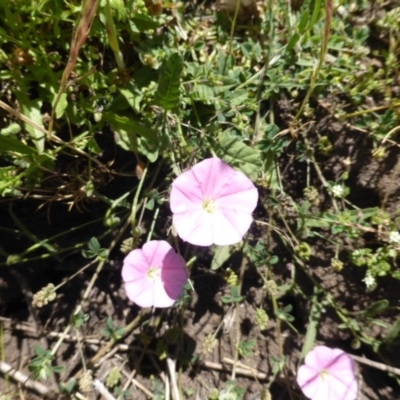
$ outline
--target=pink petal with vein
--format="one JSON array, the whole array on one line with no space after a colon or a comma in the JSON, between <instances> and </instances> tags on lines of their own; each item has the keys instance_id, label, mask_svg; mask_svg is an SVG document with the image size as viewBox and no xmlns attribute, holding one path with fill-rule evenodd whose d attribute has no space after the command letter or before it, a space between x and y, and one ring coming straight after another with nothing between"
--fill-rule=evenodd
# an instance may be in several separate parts
<instances>
[{"instance_id":1,"label":"pink petal with vein","mask_svg":"<svg viewBox=\"0 0 400 400\"><path fill-rule=\"evenodd\" d=\"M173 183L170 198L170 206L173 213L173 223L179 236L190 243L202 246L208 246L212 244L223 245L229 245L241 241L244 235L248 230L252 221L252 213L257 205L258 197L258 191L251 181L242 173L235 170L218 158L211 158L202 161L177 177ZM203 201L212 201L216 206L214 212L208 212L203 209Z\"/></svg>"},{"instance_id":2,"label":"pink petal with vein","mask_svg":"<svg viewBox=\"0 0 400 400\"><path fill-rule=\"evenodd\" d=\"M339 349L331 349L325 346L317 346L309 352L305 358L305 364L300 367L297 374L297 381L305 396L312 400L322 399L333 400L356 400L358 391L358 384L355 375L355 369L354 362L348 354Z\"/></svg>"},{"instance_id":3,"label":"pink petal with vein","mask_svg":"<svg viewBox=\"0 0 400 400\"><path fill-rule=\"evenodd\" d=\"M122 277L125 282L125 287L128 298L137 304L142 307L169 307L178 299L182 292L182 289L188 278L188 274L186 266L183 260L172 248L167 241L150 241L144 245L142 249L136 249L129 253L125 259L122 271ZM154 273L153 279L147 275L151 267Z\"/></svg>"}]
</instances>

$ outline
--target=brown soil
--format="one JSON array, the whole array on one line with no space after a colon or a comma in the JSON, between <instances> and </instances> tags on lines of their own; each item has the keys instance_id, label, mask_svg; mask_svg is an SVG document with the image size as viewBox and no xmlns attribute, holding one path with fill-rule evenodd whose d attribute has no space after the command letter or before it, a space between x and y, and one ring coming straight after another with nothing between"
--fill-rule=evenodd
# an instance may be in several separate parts
<instances>
[{"instance_id":1,"label":"brown soil","mask_svg":"<svg viewBox=\"0 0 400 400\"><path fill-rule=\"evenodd\" d=\"M189 399L207 399L214 388L222 389L225 382L231 379L231 367L228 360L234 360L236 338L239 331L242 339L257 341L252 355L241 358L240 363L255 370L244 375L238 369L237 386L245 389L244 399L261 399L272 374L272 359L279 357L276 322L271 305L255 267L249 264L245 269L242 292L244 299L239 308L239 326L236 325L235 312L221 301L221 296L230 292L219 271L210 271L210 253L205 250L199 253L199 261L193 269L194 292L184 315L182 339L167 346L166 351L172 359L178 358L178 368L182 368L181 383ZM30 306L33 294L50 282L57 284L66 279L84 263L78 252L71 252L62 260L47 259L0 269L0 322L3 328L1 343L6 363L29 375L27 366L34 354L35 344L51 349L66 326L94 272L90 268L60 289L56 301L38 310ZM318 122L306 133L311 143L318 132L324 132L334 144L333 154L318 160L326 179L333 180L349 169L350 200L360 208L382 206L393 215L399 207L400 190L397 184L399 174L398 147L392 147L385 158L379 161L371 157L371 143L364 134L338 122L322 108ZM340 274L328 267L335 249L316 237L308 241L315 251L304 269L343 307L352 312L362 311L377 300L388 299L392 310L378 316L381 321L391 324L396 320L400 303L398 283L392 279L381 279L377 290L369 293L362 282L364 271L348 263ZM120 276L123 255L116 249L103 269L83 309L90 317L80 330L81 340L93 340L82 344L85 359L89 360L107 342L101 335L107 316L112 316L115 326L125 326L138 315L139 309L127 300ZM162 379L167 373L165 360L157 358L156 339L164 337L180 322L172 308L163 314L163 321L155 333L143 324L120 343L109 357L94 367L96 377L103 381L112 367L117 366L124 374L122 382L136 369L136 381L155 394L156 388L151 380L152 375ZM280 323L282 347L286 358L285 371L276 378L270 389L273 399L287 399L300 398L294 377L309 318L310 304L305 296L312 296L312 284L305 271L297 269L296 282L301 291L289 292L279 299L280 308L292 305L293 327ZM99 204L90 204L87 212L67 211L65 205L56 204L38 211L33 201L15 201L13 211L36 236L45 238L102 215L104 211ZM318 328L317 343L340 348L352 354L400 368L398 342L380 349L379 357L369 346L362 345L355 351L351 346L352 336L348 329L339 329L339 320L330 307L326 305ZM400 390L395 379L386 372L358 363L358 377L361 389L360 399L378 400L400 398ZM281 159L285 190L297 203L302 201L302 191L305 186L306 163L297 161L290 149ZM58 351L54 364L66 367L58 379L65 382L82 368L75 332L71 330ZM279 284L290 282L292 256L282 244L278 236L272 237L270 252L281 257L271 272ZM0 393L12 393L12 398L38 399L42 398L4 378L0 379ZM2 233L1 243L8 251L17 253L29 243L21 235L11 239ZM60 246L93 236L103 227L100 223L59 241ZM255 324L255 307L264 307L270 317L268 328L262 332ZM261 194L260 205L255 214L255 219L264 220L274 210L265 208L269 194L265 189ZM382 338L384 328L365 321L361 329L376 339ZM207 337L215 332L222 323L217 338L219 343L208 353L203 351ZM14 226L6 204L1 206L0 218L2 227ZM241 260L233 257L224 266L239 272ZM147 398L141 389L132 389L131 399ZM316 173L312 171L312 184L324 192ZM265 233L256 223L252 232L254 239ZM147 331L150 341L145 345L139 334ZM344 246L340 253L343 260L351 249ZM100 398L93 390L86 395L88 399ZM130 182L112 182L111 188L125 185ZM52 379L44 382L48 387L54 387L56 381ZM326 199L321 199L320 208L324 209ZM343 162L348 156L351 160L350 166ZM165 207L166 226L168 222L168 209ZM372 239L364 236L365 243ZM154 315L149 322L155 323Z\"/></svg>"}]
</instances>

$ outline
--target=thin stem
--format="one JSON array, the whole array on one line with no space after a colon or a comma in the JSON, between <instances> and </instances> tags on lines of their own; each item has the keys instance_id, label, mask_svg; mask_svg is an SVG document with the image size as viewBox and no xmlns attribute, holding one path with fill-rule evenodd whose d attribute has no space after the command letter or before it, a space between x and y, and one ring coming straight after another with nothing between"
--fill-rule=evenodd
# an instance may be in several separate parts
<instances>
[{"instance_id":1,"label":"thin stem","mask_svg":"<svg viewBox=\"0 0 400 400\"><path fill-rule=\"evenodd\" d=\"M325 0L325 28L318 60L316 65L312 72L310 81L310 85L305 97L293 121L297 121L302 114L305 107L308 102L311 95L314 89L316 81L322 66L324 63L327 52L328 46L328 42L330 34L330 30L332 14L332 0Z\"/></svg>"},{"instance_id":2,"label":"thin stem","mask_svg":"<svg viewBox=\"0 0 400 400\"><path fill-rule=\"evenodd\" d=\"M241 338L240 332L240 304L236 302L235 311L235 322L236 336L236 340L234 358L234 363L232 367L231 380L234 380L236 375L236 368L239 356L239 352L238 350ZM247 264L247 260L246 257L243 257L241 262L239 280L238 287L238 291L240 295L241 292L242 284L244 276L245 269ZM244 246L243 243L242 250Z\"/></svg>"},{"instance_id":3,"label":"thin stem","mask_svg":"<svg viewBox=\"0 0 400 400\"><path fill-rule=\"evenodd\" d=\"M137 188L134 198L131 211L131 228L133 233L136 227L136 216L138 203L140 194L147 174L148 169L147 165L144 169Z\"/></svg>"},{"instance_id":4,"label":"thin stem","mask_svg":"<svg viewBox=\"0 0 400 400\"><path fill-rule=\"evenodd\" d=\"M241 0L236 0L236 5L234 17L232 21L230 34L229 47L228 53L231 55L232 55L232 51L233 45L232 47L234 33L238 16L239 11L241 3Z\"/></svg>"},{"instance_id":5,"label":"thin stem","mask_svg":"<svg viewBox=\"0 0 400 400\"><path fill-rule=\"evenodd\" d=\"M115 60L117 64L118 70L121 72L125 71L125 67L119 47L116 29L112 16L112 12L109 0L107 0L105 6L106 27L110 46L114 53Z\"/></svg>"},{"instance_id":6,"label":"thin stem","mask_svg":"<svg viewBox=\"0 0 400 400\"><path fill-rule=\"evenodd\" d=\"M153 217L149 231L146 242L150 241L153 233L154 231L155 224L157 220L160 211L160 207L157 207L154 213Z\"/></svg>"}]
</instances>

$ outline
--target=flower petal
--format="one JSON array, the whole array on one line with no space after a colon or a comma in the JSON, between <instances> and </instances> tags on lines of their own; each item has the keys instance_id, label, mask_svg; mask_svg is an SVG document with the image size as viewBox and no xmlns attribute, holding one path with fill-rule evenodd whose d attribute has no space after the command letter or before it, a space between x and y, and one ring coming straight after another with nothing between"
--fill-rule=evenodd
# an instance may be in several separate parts
<instances>
[{"instance_id":1,"label":"flower petal","mask_svg":"<svg viewBox=\"0 0 400 400\"><path fill-rule=\"evenodd\" d=\"M125 283L125 288L127 296L131 301L137 304L142 307L151 307L153 302L152 293L151 282L146 278L148 277L144 277L140 280L132 281Z\"/></svg>"},{"instance_id":2,"label":"flower petal","mask_svg":"<svg viewBox=\"0 0 400 400\"><path fill-rule=\"evenodd\" d=\"M320 371L328 367L331 363L332 359L334 359L337 354L332 355L332 349L328 347L324 346L317 346L307 354L305 358L305 364L312 367L316 370ZM345 353L338 349L336 349L343 353Z\"/></svg>"},{"instance_id":3,"label":"flower petal","mask_svg":"<svg viewBox=\"0 0 400 400\"><path fill-rule=\"evenodd\" d=\"M153 305L154 307L163 308L169 307L173 305L176 300L180 295L182 291L182 287L181 285L179 293L175 296L170 296L167 291L165 286L164 286L163 282L159 281L155 281L157 282L154 282L153 291Z\"/></svg>"},{"instance_id":4,"label":"flower petal","mask_svg":"<svg viewBox=\"0 0 400 400\"><path fill-rule=\"evenodd\" d=\"M201 209L202 210L195 210L184 213L177 213L173 214L173 224L180 237L185 241L189 242L189 243L201 246L209 246L213 244L212 219L210 214Z\"/></svg>"},{"instance_id":5,"label":"flower petal","mask_svg":"<svg viewBox=\"0 0 400 400\"><path fill-rule=\"evenodd\" d=\"M142 249L148 263L148 267L154 267L161 268L164 263L166 257L169 252L174 251L170 244L163 240L154 240L148 242L143 245Z\"/></svg>"},{"instance_id":6,"label":"flower petal","mask_svg":"<svg viewBox=\"0 0 400 400\"><path fill-rule=\"evenodd\" d=\"M170 307L181 294L183 285L185 284L188 278L188 273L186 265L181 257L176 253L168 242L164 241L150 241L145 244L142 249L135 249L125 258L122 270L122 276L125 283L125 289L129 299L142 307ZM158 274L154 274L153 278L148 276L148 272L151 267L158 270Z\"/></svg>"},{"instance_id":7,"label":"flower petal","mask_svg":"<svg viewBox=\"0 0 400 400\"><path fill-rule=\"evenodd\" d=\"M354 373L355 367L354 362L348 354L339 349L332 349L325 346L317 346L309 352L305 358L305 364L300 367L297 374L297 381L304 394L311 400L327 399L332 400L356 400L358 391L358 384Z\"/></svg>"},{"instance_id":8,"label":"flower petal","mask_svg":"<svg viewBox=\"0 0 400 400\"><path fill-rule=\"evenodd\" d=\"M172 186L170 201L170 206L173 213L173 223L178 234L182 239L196 245L207 246L212 244L223 245L228 245L240 242L252 223L252 213L257 205L258 197L258 192L255 186L243 173L236 171L227 164L218 158L211 158L202 161L175 179ZM203 203L206 199L215 203L215 211L209 213L203 209Z\"/></svg>"},{"instance_id":9,"label":"flower petal","mask_svg":"<svg viewBox=\"0 0 400 400\"><path fill-rule=\"evenodd\" d=\"M350 373L354 373L355 369L355 365L353 360L348 354L343 351L339 349L332 349L331 359L332 361L328 364L327 368L329 368L329 372L333 375L339 376L344 373L346 374L350 372Z\"/></svg>"},{"instance_id":10,"label":"flower petal","mask_svg":"<svg viewBox=\"0 0 400 400\"><path fill-rule=\"evenodd\" d=\"M258 191L251 181L246 178L243 174L237 174L232 181L235 184L224 187L216 202L220 210L221 209L240 211L250 214L254 211L258 201ZM242 179L245 178L246 180Z\"/></svg>"},{"instance_id":11,"label":"flower petal","mask_svg":"<svg viewBox=\"0 0 400 400\"><path fill-rule=\"evenodd\" d=\"M173 182L171 191L170 196L170 208L173 213L181 213L188 212L194 210L198 210L202 208L202 203L204 198L200 187L193 174L192 169L184 172L177 178Z\"/></svg>"},{"instance_id":12,"label":"flower petal","mask_svg":"<svg viewBox=\"0 0 400 400\"><path fill-rule=\"evenodd\" d=\"M253 220L251 214L235 210L234 211L226 210L221 210L221 213L216 213L215 218L213 222L214 226L213 227L214 232L213 235L213 242L217 245L228 245L237 243L241 241L248 230Z\"/></svg>"},{"instance_id":13,"label":"flower petal","mask_svg":"<svg viewBox=\"0 0 400 400\"><path fill-rule=\"evenodd\" d=\"M182 289L185 283L187 282L189 274L185 262L171 247L171 251L166 255L161 272L161 280L164 286L165 291L168 296L175 301L175 300L179 298L182 293Z\"/></svg>"},{"instance_id":14,"label":"flower petal","mask_svg":"<svg viewBox=\"0 0 400 400\"><path fill-rule=\"evenodd\" d=\"M149 267L149 265L144 253L141 249L135 249L128 254L125 258L122 270L122 277L125 282L131 281L138 280L142 279L145 275Z\"/></svg>"},{"instance_id":15,"label":"flower petal","mask_svg":"<svg viewBox=\"0 0 400 400\"><path fill-rule=\"evenodd\" d=\"M298 369L297 376L297 382L303 393L310 397L313 392L317 390L318 382L320 380L319 371L317 371L312 367L305 364Z\"/></svg>"},{"instance_id":16,"label":"flower petal","mask_svg":"<svg viewBox=\"0 0 400 400\"><path fill-rule=\"evenodd\" d=\"M223 189L236 172L234 169L217 157L206 159L193 166L192 171L193 174L200 187L203 198L208 198L215 199L219 197Z\"/></svg>"},{"instance_id":17,"label":"flower petal","mask_svg":"<svg viewBox=\"0 0 400 400\"><path fill-rule=\"evenodd\" d=\"M173 215L173 223L180 237L189 243L201 246L209 246L213 244L222 246L234 244L240 242L250 226L253 219L250 214L234 211L217 211L212 214L207 213L202 210L188 213Z\"/></svg>"},{"instance_id":18,"label":"flower petal","mask_svg":"<svg viewBox=\"0 0 400 400\"><path fill-rule=\"evenodd\" d=\"M331 375L330 385L330 389L333 396L328 398L342 400L353 400L357 399L358 393L358 384L353 373L349 373L348 370L346 375L345 373L340 377Z\"/></svg>"}]
</instances>

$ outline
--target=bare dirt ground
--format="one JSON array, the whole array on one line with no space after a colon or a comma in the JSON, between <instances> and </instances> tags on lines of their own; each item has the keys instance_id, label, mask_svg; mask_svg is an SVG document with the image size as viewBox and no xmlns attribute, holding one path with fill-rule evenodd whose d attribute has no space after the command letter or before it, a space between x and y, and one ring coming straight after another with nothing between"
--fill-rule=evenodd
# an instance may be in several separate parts
<instances>
[{"instance_id":1,"label":"bare dirt ground","mask_svg":"<svg viewBox=\"0 0 400 400\"><path fill-rule=\"evenodd\" d=\"M182 383L189 399L207 399L213 388L221 388L230 377L234 360L235 332L238 327L243 339L256 341L255 350L251 356L243 357L237 370L237 385L245 389L245 399L262 399L264 387L272 375L271 357L279 357L279 348L275 334L276 322L271 317L267 330L261 331L254 323L254 308L264 303L262 284L253 267L246 268L243 279L243 293L246 299L240 307L240 325L236 327L231 308L220 300L227 291L227 286L219 273L209 270L210 256L205 250L192 270L195 286L191 302L185 313L183 339L168 346L166 350L171 357L179 356L182 368ZM67 278L83 264L78 252L72 252L61 260L40 260L25 265L3 268L0 272L0 321L3 331L4 361L28 375L27 365L32 358L36 343L50 349L61 335L93 274L93 270L89 269L61 288L55 301L39 310L31 308L32 295L49 282L57 284ZM336 121L326 112L316 123L314 129L323 130L333 142L334 150L331 155L320 160L326 179L333 179L348 169L352 203L361 207L381 206L384 200L387 210L394 214L399 207L398 173L398 148L393 148L386 158L378 162L371 158L371 144L364 134ZM116 326L125 326L138 315L139 309L127 301L120 277L123 255L115 249L101 273L93 290L83 308L89 319L80 330L80 340L87 361L106 343L101 334L107 317L111 315ZM382 280L377 291L368 293L361 281L364 275L361 269L351 265L347 266L344 273L336 273L328 266L334 250L316 239L313 245L316 250L308 264L311 274L337 301L348 309L356 312L383 298L388 299L393 306L383 319L390 324L395 320L400 303L399 286L394 280ZM157 388L151 376L162 378L166 371L165 360L157 358L155 339L144 343L138 334L147 330L142 325L126 338L96 366L96 376L103 380L114 365L128 376L135 369L137 382L156 394ZM292 293L280 298L281 306L292 305L295 319L292 323L298 334L285 323L281 323L281 336L286 362L285 374L280 374L271 388L272 399L293 399L299 396L294 380L296 367L310 311L303 296ZM14 201L13 211L33 233L40 237L48 237L56 232L101 215L101 205L93 204L87 205L89 212L67 211L65 205L57 204L39 210L33 201ZM360 399L375 400L400 398L400 391L395 379L386 373L358 362L358 377L361 389ZM377 361L373 352L366 346L361 346L356 350L351 347L352 336L349 332L338 328L339 321L333 313L326 310L318 328L318 342L343 349L354 355ZM59 378L63 382L76 374L82 367L77 345L78 335L71 330L57 353L55 364L66 367ZM285 189L297 202L301 197L300 187L304 187L305 163L298 162L289 150L281 159ZM273 269L274 276L281 282L289 281L291 273L291 256L277 240L272 240L271 253L280 255L280 261ZM4 378L0 380L1 394L13 393L13 398L38 399L42 398ZM393 343L391 347L383 349L387 363L400 369L399 344ZM264 208L269 191L264 189L254 219L264 219L275 210ZM171 309L163 318L170 323L161 325L155 337L166 335L176 323L176 316ZM222 322L217 345L208 354L203 351L207 336L213 333ZM312 286L308 278L299 269L296 280L303 292L311 294ZM8 205L1 204L0 220L3 227L11 224ZM1 245L18 250L26 243L11 240L2 234ZM362 329L378 339L381 334L381 328L366 322ZM146 399L144 392L137 387L132 392L132 399ZM73 235L90 235L100 228L95 227ZM226 265L237 270L239 261L232 258ZM252 234L255 239L263 232L255 224ZM94 391L86 395L90 399L100 398ZM343 162L350 154L352 162L349 166ZM340 253L344 256L352 249L343 248ZM57 383L51 379L44 384L51 386ZM314 173L312 178L316 185L320 185ZM306 134L313 140L313 129ZM112 182L116 188L120 182ZM319 207L324 207L323 198Z\"/></svg>"}]
</instances>

